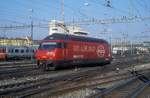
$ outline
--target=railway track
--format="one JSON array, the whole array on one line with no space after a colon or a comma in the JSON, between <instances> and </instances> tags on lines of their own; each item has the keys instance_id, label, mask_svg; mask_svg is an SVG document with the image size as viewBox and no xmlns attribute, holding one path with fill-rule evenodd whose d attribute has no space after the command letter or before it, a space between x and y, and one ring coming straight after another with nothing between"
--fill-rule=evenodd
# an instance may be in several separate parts
<instances>
[{"instance_id":1,"label":"railway track","mask_svg":"<svg viewBox=\"0 0 150 98\"><path fill-rule=\"evenodd\" d=\"M87 98L137 98L140 94L140 96L143 94L141 94L144 90L149 88L150 84L150 79L147 77L141 74L138 74L136 73L135 77L127 80L128 81L125 81L110 88L106 89L102 91L97 94L93 95ZM149 76L150 78L150 74L148 74ZM140 97L138 98L142 98L144 97Z\"/></svg>"},{"instance_id":2,"label":"railway track","mask_svg":"<svg viewBox=\"0 0 150 98\"><path fill-rule=\"evenodd\" d=\"M23 61L1 61L0 64L0 68L3 67L11 67L23 64L31 64L35 63L35 61L25 60Z\"/></svg>"},{"instance_id":3,"label":"railway track","mask_svg":"<svg viewBox=\"0 0 150 98\"><path fill-rule=\"evenodd\" d=\"M18 90L19 91L22 89L25 91L25 89L29 89L28 87L30 87L30 89L32 88L32 93L33 93L33 91L34 91L35 94L35 90L38 90L37 87L41 87L42 85L45 85L45 86L49 84L55 83L56 81L58 82L59 81L61 80L61 81L64 81L64 80L71 80L77 77L77 74L74 73L74 76L73 73L72 74L70 74L70 78L69 75L67 75L65 76L63 75L63 76L60 76L56 78L56 76L54 76L55 78L53 79L53 77L48 78L48 77L45 79L42 78L42 79L39 79L37 81L34 81L34 82L30 81L30 83L29 82L27 83L28 84L28 86L24 86L24 83L21 82L21 84L20 85L23 85L22 87L24 88L21 88L21 89L20 88L19 89L18 88L16 88L16 90L13 88L12 87L18 87L18 86L16 86L16 84L14 85L11 84L11 85L6 85L7 87L5 87L3 86L3 88L9 88L10 87L12 88L11 90L9 89L9 90L7 90L6 89L2 91L1 89L2 92L1 92L1 96L2 94L8 94L9 93L11 95L14 94L14 90L16 92ZM29 92L30 92L31 95L31 92L29 91L28 93L27 92L23 94L23 92L20 95L22 95L22 97L25 96L29 95ZM35 83L31 86L32 83ZM81 72L80 72L80 75L81 75ZM17 85L19 84L18 82ZM35 89L35 90L33 90L33 89ZM36 88L33 88L36 87ZM41 81L41 80L43 80ZM42 91L40 90L40 91ZM42 76L43 77L43 76ZM43 82L42 82L43 81ZM2 87L2 86L1 87ZM37 92L37 91L36 92Z\"/></svg>"},{"instance_id":4,"label":"railway track","mask_svg":"<svg viewBox=\"0 0 150 98\"><path fill-rule=\"evenodd\" d=\"M17 78L37 75L49 73L47 74L56 73L52 71L53 72L42 72L44 71L35 67L37 67L36 64L21 64L19 65L11 65L3 67L0 67L0 79L6 79L13 78ZM149 57L135 57L137 58L133 57L135 58L130 59L132 58L129 59L127 58L122 59L122 57L119 61L118 59L114 60L110 66L114 66L119 68L123 67L122 68L136 64L141 64L145 63L150 62ZM139 60L140 58L140 62ZM123 66L120 66L121 65ZM57 71L56 72L57 74Z\"/></svg>"},{"instance_id":5,"label":"railway track","mask_svg":"<svg viewBox=\"0 0 150 98\"><path fill-rule=\"evenodd\" d=\"M14 61L16 62L0 62L0 79L5 79L10 78L14 76L18 77L22 75L20 74L23 74L24 72L24 74L28 71L34 70L33 71L36 69L36 64L34 62L28 61L16 61L18 62Z\"/></svg>"},{"instance_id":6,"label":"railway track","mask_svg":"<svg viewBox=\"0 0 150 98\"><path fill-rule=\"evenodd\" d=\"M99 74L100 69L99 68L99 72L97 68L97 71L90 73L92 74L87 74L92 71L91 70L80 72L69 74L61 76L55 77L51 78L53 77L43 79L39 79L35 81L29 81L25 83L21 82L21 84L18 83L12 86L12 85L7 86L9 87L2 87L4 88L8 88L6 89L1 89L1 93L0 94L2 95L6 95L18 97L27 97L38 94L39 97L39 93L40 93L44 92L48 90L50 91L49 94L57 93L61 91L65 91L68 90L66 91L76 88L80 88L85 86L88 84L84 84L85 82L85 81L82 83L76 83L77 81L81 81L89 79L94 76L99 76L100 72ZM99 80L102 81L102 77L105 81L106 77L104 77L104 75L98 79L95 80ZM115 80L122 79L120 78L124 79L128 77L127 76L125 77L121 77ZM90 85L95 85L97 84L92 84L92 81ZM109 77L107 78L109 79L111 77L113 77L111 76ZM131 69L130 67L128 70ZM110 81L112 81L113 80L108 80ZM38 96L34 97L37 98L37 97ZM76 85L79 84L81 85ZM98 83L97 81L96 83ZM102 72L102 69L101 70ZM127 69L126 70L127 72Z\"/></svg>"},{"instance_id":7,"label":"railway track","mask_svg":"<svg viewBox=\"0 0 150 98\"><path fill-rule=\"evenodd\" d=\"M16 66L10 65L13 67L6 67L0 68L0 79L4 79L15 78L23 77L27 75L34 74L38 73L39 71L39 75L41 71L42 73L42 70L40 71L41 70L36 67L36 64L26 64L24 65Z\"/></svg>"},{"instance_id":8,"label":"railway track","mask_svg":"<svg viewBox=\"0 0 150 98\"><path fill-rule=\"evenodd\" d=\"M72 69L56 71L45 72L41 74L35 74L31 73L33 72L32 70L30 75L26 75L27 73L24 74L24 77L20 77L17 79L7 79L0 82L0 95L5 96L15 96L23 97L35 95L38 93L42 93L53 88L55 91L51 91L51 95L52 93L56 93L60 90L63 90L60 88L55 87L58 86L63 88L68 87L70 87L65 85L70 84L73 82L86 80L84 82L88 79L91 79L91 77L99 76L100 74L104 74L109 72L111 71L115 71L119 66L119 69L123 69L130 66L130 69L133 68L133 65L128 64L130 65L123 66L126 64L127 61L127 65L129 62L130 61L124 60L125 64L122 64L119 60L119 63L115 62L110 65L109 65L105 67L92 67L80 68L80 70L76 71L72 70ZM140 60L142 62L138 62L138 64L141 63L145 62L146 59L149 59L147 58L145 59L144 57L143 60L144 61ZM134 62L138 61L137 60L136 58ZM99 78L101 80L102 78L103 77ZM66 87L62 87L63 85ZM10 81L12 82L7 82ZM66 88L65 91L67 90ZM38 70L37 72L39 72ZM115 65L117 66L114 66Z\"/></svg>"},{"instance_id":9,"label":"railway track","mask_svg":"<svg viewBox=\"0 0 150 98\"><path fill-rule=\"evenodd\" d=\"M27 64L23 64L22 62L22 65L19 61L19 64L15 65L17 64L14 65L12 64L5 66L7 65L0 66L0 79L18 78L23 77L31 76L49 73L50 74L55 72L51 71L53 72L43 72L43 70L37 68L36 64L31 63L27 62ZM114 62L112 62L111 66L114 66L119 68L123 67L122 68L133 65L137 64L141 64L145 63L150 62L149 56L144 57L142 56L138 56L140 57L136 57L130 58L126 57L118 59L115 59ZM120 66L121 65L123 66ZM57 71L56 72L57 74Z\"/></svg>"}]
</instances>

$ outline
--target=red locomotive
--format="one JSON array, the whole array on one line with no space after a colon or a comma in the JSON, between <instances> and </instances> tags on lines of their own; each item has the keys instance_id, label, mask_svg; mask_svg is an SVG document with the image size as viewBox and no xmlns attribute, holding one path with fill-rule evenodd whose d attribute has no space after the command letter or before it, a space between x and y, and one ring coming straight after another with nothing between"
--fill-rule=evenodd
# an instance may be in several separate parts
<instances>
[{"instance_id":1,"label":"red locomotive","mask_svg":"<svg viewBox=\"0 0 150 98\"><path fill-rule=\"evenodd\" d=\"M111 51L109 45L105 40L93 38L80 36L71 35L63 34L57 34L55 33L45 38L41 43L38 50L36 52L37 65L47 70L48 69L55 69L61 67L66 67L74 65L80 65L95 64L110 63L111 61Z\"/></svg>"}]
</instances>

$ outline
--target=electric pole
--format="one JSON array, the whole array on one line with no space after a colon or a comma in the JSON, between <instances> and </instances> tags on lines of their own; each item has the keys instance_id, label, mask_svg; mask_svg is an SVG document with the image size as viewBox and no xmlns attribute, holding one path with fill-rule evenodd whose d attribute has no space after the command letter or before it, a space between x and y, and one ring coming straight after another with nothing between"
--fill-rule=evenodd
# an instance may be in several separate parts
<instances>
[{"instance_id":1,"label":"electric pole","mask_svg":"<svg viewBox=\"0 0 150 98\"><path fill-rule=\"evenodd\" d=\"M31 32L30 30L31 34L31 44L33 44L33 20L31 20Z\"/></svg>"},{"instance_id":2,"label":"electric pole","mask_svg":"<svg viewBox=\"0 0 150 98\"><path fill-rule=\"evenodd\" d=\"M33 9L30 9L31 15L30 14L31 24L31 32L30 30L31 38L31 53L34 54L33 51L34 53L33 44ZM33 56L31 54L31 61L33 61Z\"/></svg>"},{"instance_id":3,"label":"electric pole","mask_svg":"<svg viewBox=\"0 0 150 98\"><path fill-rule=\"evenodd\" d=\"M33 9L30 9L31 15L30 16L31 22L30 26L31 24L31 32L30 30L31 37L30 35L31 39L31 44L33 44Z\"/></svg>"},{"instance_id":4,"label":"electric pole","mask_svg":"<svg viewBox=\"0 0 150 98\"><path fill-rule=\"evenodd\" d=\"M61 0L61 18L64 23L64 0Z\"/></svg>"}]
</instances>

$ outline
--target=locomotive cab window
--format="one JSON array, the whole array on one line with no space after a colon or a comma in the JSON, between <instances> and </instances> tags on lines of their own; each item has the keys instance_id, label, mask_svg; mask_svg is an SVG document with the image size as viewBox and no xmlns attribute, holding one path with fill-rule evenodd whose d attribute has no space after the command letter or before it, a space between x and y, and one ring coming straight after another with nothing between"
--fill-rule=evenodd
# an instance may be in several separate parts
<instances>
[{"instance_id":1,"label":"locomotive cab window","mask_svg":"<svg viewBox=\"0 0 150 98\"><path fill-rule=\"evenodd\" d=\"M49 50L53 49L57 47L57 43L55 42L46 42L41 44L40 43L39 49L43 50L46 49L44 50Z\"/></svg>"},{"instance_id":2,"label":"locomotive cab window","mask_svg":"<svg viewBox=\"0 0 150 98\"><path fill-rule=\"evenodd\" d=\"M64 44L59 42L47 42L40 44L39 49L44 50L51 50L57 48L63 48L64 46Z\"/></svg>"},{"instance_id":3,"label":"locomotive cab window","mask_svg":"<svg viewBox=\"0 0 150 98\"><path fill-rule=\"evenodd\" d=\"M68 47L67 46L67 43L61 43L61 47L64 48Z\"/></svg>"},{"instance_id":4,"label":"locomotive cab window","mask_svg":"<svg viewBox=\"0 0 150 98\"><path fill-rule=\"evenodd\" d=\"M62 43L61 42L57 43L57 48L66 48L66 43Z\"/></svg>"}]
</instances>

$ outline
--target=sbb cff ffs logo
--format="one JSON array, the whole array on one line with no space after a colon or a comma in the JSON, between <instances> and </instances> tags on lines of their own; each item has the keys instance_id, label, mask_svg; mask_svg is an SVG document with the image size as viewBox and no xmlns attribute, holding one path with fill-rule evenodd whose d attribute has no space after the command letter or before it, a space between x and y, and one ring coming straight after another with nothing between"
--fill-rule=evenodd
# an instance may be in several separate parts
<instances>
[{"instance_id":1,"label":"sbb cff ffs logo","mask_svg":"<svg viewBox=\"0 0 150 98\"><path fill-rule=\"evenodd\" d=\"M100 57L104 57L105 51L104 46L101 45L97 47L97 56Z\"/></svg>"}]
</instances>

